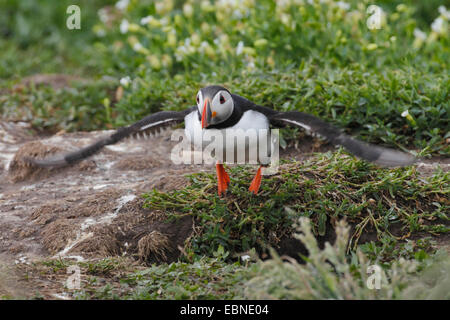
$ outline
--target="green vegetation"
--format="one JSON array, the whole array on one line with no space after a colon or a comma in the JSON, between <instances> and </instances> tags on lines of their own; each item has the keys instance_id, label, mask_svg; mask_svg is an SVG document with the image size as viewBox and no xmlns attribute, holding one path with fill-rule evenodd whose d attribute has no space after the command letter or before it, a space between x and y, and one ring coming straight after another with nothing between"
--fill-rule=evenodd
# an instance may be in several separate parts
<instances>
[{"instance_id":1,"label":"green vegetation","mask_svg":"<svg viewBox=\"0 0 450 320\"><path fill-rule=\"evenodd\" d=\"M74 75L97 76L102 74L101 67L95 54L94 44L97 39L91 28L98 20L97 11L104 6L115 2L111 1L67 0L55 1L50 0L38 1L28 0L22 1L0 0L0 47L1 51L0 66L0 85L18 81L23 77L37 73L58 73ZM68 30L66 26L67 15L66 10L70 4L75 4L82 8L81 12L82 30Z\"/></svg>"},{"instance_id":2,"label":"green vegetation","mask_svg":"<svg viewBox=\"0 0 450 320\"><path fill-rule=\"evenodd\" d=\"M228 263L224 261L225 253L218 251L214 258L202 257L192 263L180 262L157 265L146 268L126 258L115 257L76 263L66 259L48 260L34 263L30 266L23 266L25 274L29 275L28 281L33 280L32 273L39 274L40 279L52 279L50 287L40 288L40 284L36 282L36 288L45 295L47 290L51 292L66 291L69 297L77 299L224 299L243 298L243 290L246 282L250 277L250 273L256 265L249 267L238 262L234 263ZM65 283L67 279L67 267L75 265L80 268L81 280L81 289L68 289ZM43 297L36 293L36 298Z\"/></svg>"},{"instance_id":3,"label":"green vegetation","mask_svg":"<svg viewBox=\"0 0 450 320\"><path fill-rule=\"evenodd\" d=\"M339 220L343 218L355 225L355 231L351 238L351 247L355 250L360 235L374 229L378 238L400 239L416 232L425 232L436 234L449 232L448 222L450 182L449 174L442 171L425 180L421 177L414 167L407 169L382 169L363 161L359 161L338 152L333 154L322 154L302 163L288 161L280 166L278 174L264 178L259 195L255 197L247 190L253 172L240 167L233 167L230 172L231 182L227 197L222 198L217 195L215 178L213 174L200 173L192 176L190 187L165 193L155 190L146 196L146 207L165 211L169 218L178 218L185 215L192 215L198 221L195 234L185 248L187 252L191 250L193 254L210 255L222 245L228 252L241 252L256 248L262 249L277 245L282 237L291 233L293 221L299 217L310 217L314 223L313 227L316 235L325 235L327 221Z\"/></svg>"},{"instance_id":4,"label":"green vegetation","mask_svg":"<svg viewBox=\"0 0 450 320\"><path fill-rule=\"evenodd\" d=\"M303 233L296 235L306 246L310 254L306 264L302 265L293 259L284 262L273 252L274 259L260 263L257 273L248 283L246 290L246 295L254 299L449 299L450 277L446 272L438 272L450 268L450 258L444 253L437 255L432 259L419 263L415 260L406 260L402 258L392 263L391 267L387 270L379 269L379 288L375 279L375 272L369 268L371 264L364 254L358 250L354 253L350 262L346 253L347 244L349 239L349 228L341 221L336 228L337 238L334 245L327 245L321 251L311 230L309 220L302 217L299 230ZM416 272L422 268L419 278Z\"/></svg>"}]
</instances>

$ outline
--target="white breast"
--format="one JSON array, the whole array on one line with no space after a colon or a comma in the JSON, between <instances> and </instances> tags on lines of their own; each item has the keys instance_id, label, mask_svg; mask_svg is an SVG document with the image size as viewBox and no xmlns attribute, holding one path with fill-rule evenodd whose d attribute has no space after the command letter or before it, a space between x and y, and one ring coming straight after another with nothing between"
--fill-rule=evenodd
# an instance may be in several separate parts
<instances>
[{"instance_id":1,"label":"white breast","mask_svg":"<svg viewBox=\"0 0 450 320\"><path fill-rule=\"evenodd\" d=\"M234 125L231 129L241 129L245 130L250 129L257 129L255 130L264 129L269 129L269 122L266 116L256 111L250 110L245 112L244 113L239 122Z\"/></svg>"},{"instance_id":2,"label":"white breast","mask_svg":"<svg viewBox=\"0 0 450 320\"><path fill-rule=\"evenodd\" d=\"M203 151L208 152L211 145L211 137L223 136L222 150L215 150L213 154L217 161L224 163L242 163L240 156L245 155L245 163L267 162L261 160L259 157L253 161L254 155L258 156L258 147L263 143L268 143L267 149L269 155L271 150L269 122L266 116L256 111L250 110L244 113L238 123L229 128L223 129L214 129L202 130L197 111L192 112L185 117L185 133L188 140L199 147L201 147ZM234 134L239 134L234 145L227 143L227 137L229 138ZM231 154L235 157L226 157Z\"/></svg>"}]
</instances>

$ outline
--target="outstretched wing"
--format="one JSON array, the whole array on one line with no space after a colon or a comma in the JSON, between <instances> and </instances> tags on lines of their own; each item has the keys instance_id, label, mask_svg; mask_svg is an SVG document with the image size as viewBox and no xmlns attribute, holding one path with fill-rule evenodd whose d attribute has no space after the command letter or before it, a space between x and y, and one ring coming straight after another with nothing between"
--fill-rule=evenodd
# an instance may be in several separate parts
<instances>
[{"instance_id":1,"label":"outstretched wing","mask_svg":"<svg viewBox=\"0 0 450 320\"><path fill-rule=\"evenodd\" d=\"M108 145L114 144L125 138L130 137L150 134L166 126L168 126L183 122L185 116L194 108L190 108L180 112L170 111L163 111L152 114L129 126L120 128L115 132L109 136L99 140L91 145L70 153L44 159L26 158L23 160L35 166L51 168L52 167L62 167L73 164L91 156L100 151L104 147Z\"/></svg>"},{"instance_id":2,"label":"outstretched wing","mask_svg":"<svg viewBox=\"0 0 450 320\"><path fill-rule=\"evenodd\" d=\"M375 163L381 166L390 167L405 166L413 164L417 158L408 153L378 146L357 140L346 134L332 125L314 116L305 113L292 111L294 112L282 112L269 116L270 123L275 126L288 125L299 127L304 129L312 135L316 135L326 139L335 145L340 145L353 154L358 157Z\"/></svg>"}]
</instances>

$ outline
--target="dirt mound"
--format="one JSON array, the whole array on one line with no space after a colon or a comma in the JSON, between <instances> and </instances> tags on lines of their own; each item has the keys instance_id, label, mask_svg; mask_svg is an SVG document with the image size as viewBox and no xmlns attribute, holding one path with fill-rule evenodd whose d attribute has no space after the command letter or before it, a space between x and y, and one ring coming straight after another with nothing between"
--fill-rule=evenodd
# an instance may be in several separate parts
<instances>
[{"instance_id":1,"label":"dirt mound","mask_svg":"<svg viewBox=\"0 0 450 320\"><path fill-rule=\"evenodd\" d=\"M55 253L64 249L69 242L76 236L76 233L73 222L67 219L62 218L51 222L41 231L41 235L43 240L43 245L51 252Z\"/></svg>"},{"instance_id":2,"label":"dirt mound","mask_svg":"<svg viewBox=\"0 0 450 320\"><path fill-rule=\"evenodd\" d=\"M172 262L177 260L181 253L178 247L184 247L184 243L192 231L192 218L184 218L174 222L167 222L165 213L158 211L153 211L143 208L143 198L134 198L122 206L117 208L115 212L94 218L95 214L85 219L82 204L78 217L67 215L48 223L43 229L41 233L45 247L51 252L58 255L62 250L65 254L80 255L84 257L99 257L128 255L147 263L160 262ZM55 212L72 212L76 210L66 210L62 208L54 207ZM105 210L113 211L112 206Z\"/></svg>"},{"instance_id":3,"label":"dirt mound","mask_svg":"<svg viewBox=\"0 0 450 320\"><path fill-rule=\"evenodd\" d=\"M145 260L149 259L153 255L156 259L160 259L163 261L167 261L167 257L165 251L169 249L170 251L169 240L168 236L157 231L153 231L140 238L137 244L138 250L138 255L140 259Z\"/></svg>"},{"instance_id":4,"label":"dirt mound","mask_svg":"<svg viewBox=\"0 0 450 320\"><path fill-rule=\"evenodd\" d=\"M40 159L56 153L60 153L63 151L58 147L45 145L38 141L26 142L15 154L14 157L10 163L8 173L9 179L13 182L19 182L29 180L39 180L47 178L54 174L56 172L60 172L65 169L54 169L38 168L31 165L23 159L30 158L36 158ZM87 171L95 169L95 163L89 160L74 166L81 171Z\"/></svg>"},{"instance_id":5,"label":"dirt mound","mask_svg":"<svg viewBox=\"0 0 450 320\"><path fill-rule=\"evenodd\" d=\"M127 157L125 158L120 160L114 165L114 169L121 170L130 170L137 171L154 168L161 167L161 162L156 159L154 159L147 157Z\"/></svg>"},{"instance_id":6,"label":"dirt mound","mask_svg":"<svg viewBox=\"0 0 450 320\"><path fill-rule=\"evenodd\" d=\"M9 176L12 182L16 182L23 181L29 179L35 179L44 178L49 171L46 169L37 168L33 167L28 163L23 160L25 157L36 158L43 158L49 155L61 150L57 147L52 147L44 145L38 141L33 141L25 144L17 151L9 166Z\"/></svg>"},{"instance_id":7,"label":"dirt mound","mask_svg":"<svg viewBox=\"0 0 450 320\"><path fill-rule=\"evenodd\" d=\"M142 185L142 190L146 192L151 190L155 188L162 191L167 191L179 189L184 187L188 185L189 183L188 179L183 175L189 172L196 172L195 169L187 169L190 171L182 172L174 170L166 170L164 175L162 171L161 174L150 180L150 179Z\"/></svg>"}]
</instances>

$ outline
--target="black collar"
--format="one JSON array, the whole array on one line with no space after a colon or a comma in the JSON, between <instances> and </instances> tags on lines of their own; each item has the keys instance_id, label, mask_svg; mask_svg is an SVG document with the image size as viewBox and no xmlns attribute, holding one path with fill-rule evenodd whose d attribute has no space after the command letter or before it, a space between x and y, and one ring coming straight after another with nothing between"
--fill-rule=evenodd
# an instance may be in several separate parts
<instances>
[{"instance_id":1,"label":"black collar","mask_svg":"<svg viewBox=\"0 0 450 320\"><path fill-rule=\"evenodd\" d=\"M233 112L230 117L226 120L220 123L214 125L210 125L207 129L221 129L230 128L232 127L239 122L244 112L241 108L240 106L235 104L233 111Z\"/></svg>"}]
</instances>

